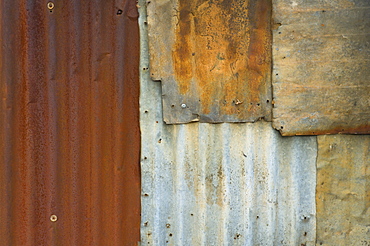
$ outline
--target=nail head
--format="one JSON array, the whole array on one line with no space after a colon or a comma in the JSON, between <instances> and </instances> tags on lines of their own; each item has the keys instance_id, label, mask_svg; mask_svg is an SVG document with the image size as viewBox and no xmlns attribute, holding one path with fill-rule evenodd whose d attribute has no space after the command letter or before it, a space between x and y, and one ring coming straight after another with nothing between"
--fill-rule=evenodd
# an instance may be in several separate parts
<instances>
[{"instance_id":1,"label":"nail head","mask_svg":"<svg viewBox=\"0 0 370 246\"><path fill-rule=\"evenodd\" d=\"M54 3L52 2L48 2L47 5L48 9L51 10L54 8Z\"/></svg>"},{"instance_id":2,"label":"nail head","mask_svg":"<svg viewBox=\"0 0 370 246\"><path fill-rule=\"evenodd\" d=\"M51 215L50 219L52 222L56 222L58 218L57 217L56 215Z\"/></svg>"}]
</instances>

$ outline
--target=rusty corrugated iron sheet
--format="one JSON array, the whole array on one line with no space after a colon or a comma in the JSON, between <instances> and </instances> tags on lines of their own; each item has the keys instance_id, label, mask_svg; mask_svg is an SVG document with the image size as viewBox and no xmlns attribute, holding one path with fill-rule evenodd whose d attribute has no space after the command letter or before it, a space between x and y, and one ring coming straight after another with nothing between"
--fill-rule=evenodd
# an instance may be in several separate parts
<instances>
[{"instance_id":1,"label":"rusty corrugated iron sheet","mask_svg":"<svg viewBox=\"0 0 370 246\"><path fill-rule=\"evenodd\" d=\"M283 137L266 122L231 124L227 123L221 124L198 123L177 125L166 125L162 120L161 85L152 81L148 70L144 69L148 67L149 61L145 4L145 0L140 0L139 4L141 33L141 68L140 124L142 136L141 166L142 174L142 213L141 236L143 245L264 245L314 245L316 240L316 218L315 199L317 146L316 137Z\"/></svg>"},{"instance_id":2,"label":"rusty corrugated iron sheet","mask_svg":"<svg viewBox=\"0 0 370 246\"><path fill-rule=\"evenodd\" d=\"M138 121L138 64L139 50L138 43L137 10L134 1L73 0L48 2L43 0L5 0L0 3L1 26L0 137L0 231L1 245L136 245L139 240L140 210L140 179L139 161L140 139Z\"/></svg>"},{"instance_id":3,"label":"rusty corrugated iron sheet","mask_svg":"<svg viewBox=\"0 0 370 246\"><path fill-rule=\"evenodd\" d=\"M329 246L334 245L370 245L370 140L370 136L365 136L336 135L332 136L318 136L317 182L317 193L316 197L317 205L317 245Z\"/></svg>"},{"instance_id":4,"label":"rusty corrugated iron sheet","mask_svg":"<svg viewBox=\"0 0 370 246\"><path fill-rule=\"evenodd\" d=\"M271 39L270 28L271 6L271 0L259 0L245 1L241 0L223 1L219 0L211 1L166 0L162 1L155 0L144 3L148 8L148 17L150 56L150 72L152 79L162 81L163 114L164 120L167 124L185 123L194 121L207 122L253 122L260 119L271 120L271 115Z\"/></svg>"},{"instance_id":5,"label":"rusty corrugated iron sheet","mask_svg":"<svg viewBox=\"0 0 370 246\"><path fill-rule=\"evenodd\" d=\"M273 91L274 97L273 126L284 135L312 135L341 133L362 134L370 134L370 102L369 98L370 90L369 80L370 72L369 68L370 64L370 1L366 0L349 1L345 0L333 1L302 1L276 0L274 7L274 20L276 28L273 32Z\"/></svg>"}]
</instances>

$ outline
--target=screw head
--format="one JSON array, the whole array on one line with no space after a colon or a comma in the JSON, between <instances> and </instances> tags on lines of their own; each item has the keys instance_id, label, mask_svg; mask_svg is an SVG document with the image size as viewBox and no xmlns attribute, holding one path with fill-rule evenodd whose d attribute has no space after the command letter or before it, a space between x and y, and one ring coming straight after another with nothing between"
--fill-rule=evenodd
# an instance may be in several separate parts
<instances>
[{"instance_id":1,"label":"screw head","mask_svg":"<svg viewBox=\"0 0 370 246\"><path fill-rule=\"evenodd\" d=\"M183 103L182 105L181 103L181 108L185 109L187 106L187 105Z\"/></svg>"}]
</instances>

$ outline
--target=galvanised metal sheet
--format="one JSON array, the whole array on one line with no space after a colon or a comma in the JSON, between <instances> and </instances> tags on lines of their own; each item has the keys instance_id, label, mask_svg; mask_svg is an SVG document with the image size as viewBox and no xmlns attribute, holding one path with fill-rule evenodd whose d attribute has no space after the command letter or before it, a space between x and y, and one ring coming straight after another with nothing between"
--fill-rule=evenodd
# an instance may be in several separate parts
<instances>
[{"instance_id":1,"label":"galvanised metal sheet","mask_svg":"<svg viewBox=\"0 0 370 246\"><path fill-rule=\"evenodd\" d=\"M273 126L284 135L310 135L344 133L359 134L370 134L370 102L369 98L370 90L369 78L370 54L370 0L358 0L350 1L344 0L332 1L274 0L273 16L274 20L273 43L273 88L274 99L273 118Z\"/></svg>"},{"instance_id":2,"label":"galvanised metal sheet","mask_svg":"<svg viewBox=\"0 0 370 246\"><path fill-rule=\"evenodd\" d=\"M203 0L198 1L180 0L153 0L143 4L148 6L148 18L150 57L150 72L152 79L162 82L163 115L164 121L168 124L184 123L197 121L204 122L253 122L260 119L271 120L271 32L270 28L271 8L271 0L232 0L228 1L218 0L211 1Z\"/></svg>"},{"instance_id":3,"label":"galvanised metal sheet","mask_svg":"<svg viewBox=\"0 0 370 246\"><path fill-rule=\"evenodd\" d=\"M365 136L335 135L333 136L318 136L318 143L317 178L317 245L329 246L334 245L370 245L370 157L370 135Z\"/></svg>"},{"instance_id":4,"label":"galvanised metal sheet","mask_svg":"<svg viewBox=\"0 0 370 246\"><path fill-rule=\"evenodd\" d=\"M0 120L0 231L1 245L136 245L139 240L140 212L140 183L139 158L140 142L138 112L138 72L139 58L137 12L135 1L70 0L49 2L42 0L2 0L0 4L1 25Z\"/></svg>"},{"instance_id":5,"label":"galvanised metal sheet","mask_svg":"<svg viewBox=\"0 0 370 246\"><path fill-rule=\"evenodd\" d=\"M149 62L148 52L145 1L141 0L139 6L141 33L141 71L140 120L142 139L141 161L142 181L142 212L141 235L142 245L315 245L316 232L315 228L316 224L315 198L317 145L316 137L283 137L266 122L231 124L216 124L200 123L177 125L167 125L162 121L161 98L161 85L153 82L147 69Z\"/></svg>"}]
</instances>

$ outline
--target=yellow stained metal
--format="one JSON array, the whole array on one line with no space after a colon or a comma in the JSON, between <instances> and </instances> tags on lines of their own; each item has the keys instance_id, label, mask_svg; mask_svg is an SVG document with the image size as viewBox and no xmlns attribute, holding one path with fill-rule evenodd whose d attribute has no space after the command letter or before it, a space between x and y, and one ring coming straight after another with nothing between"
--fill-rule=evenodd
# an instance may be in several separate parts
<instances>
[{"instance_id":1,"label":"yellow stained metal","mask_svg":"<svg viewBox=\"0 0 370 246\"><path fill-rule=\"evenodd\" d=\"M369 68L370 64L370 1L366 0L350 1L345 0L331 1L303 1L275 0L273 16L276 28L273 32L273 54L274 66L272 79L274 100L273 117L273 126L284 135L314 135L344 133L359 134L370 134L370 128L370 87L369 82L370 72Z\"/></svg>"},{"instance_id":2,"label":"yellow stained metal","mask_svg":"<svg viewBox=\"0 0 370 246\"><path fill-rule=\"evenodd\" d=\"M253 1L234 0L230 1L207 1L203 0L197 1L177 0L179 1L151 1L148 5L149 40L151 57L150 69L152 78L162 81L164 119L165 123L184 123L193 121L210 122L253 122L261 118L270 120L271 108L271 86L270 82L271 62L271 41L270 26L271 0Z\"/></svg>"},{"instance_id":3,"label":"yellow stained metal","mask_svg":"<svg viewBox=\"0 0 370 246\"><path fill-rule=\"evenodd\" d=\"M370 245L370 236L369 232L370 216L370 136L332 135L334 136L318 136L317 182L317 191L316 195L317 211L317 245Z\"/></svg>"}]
</instances>

